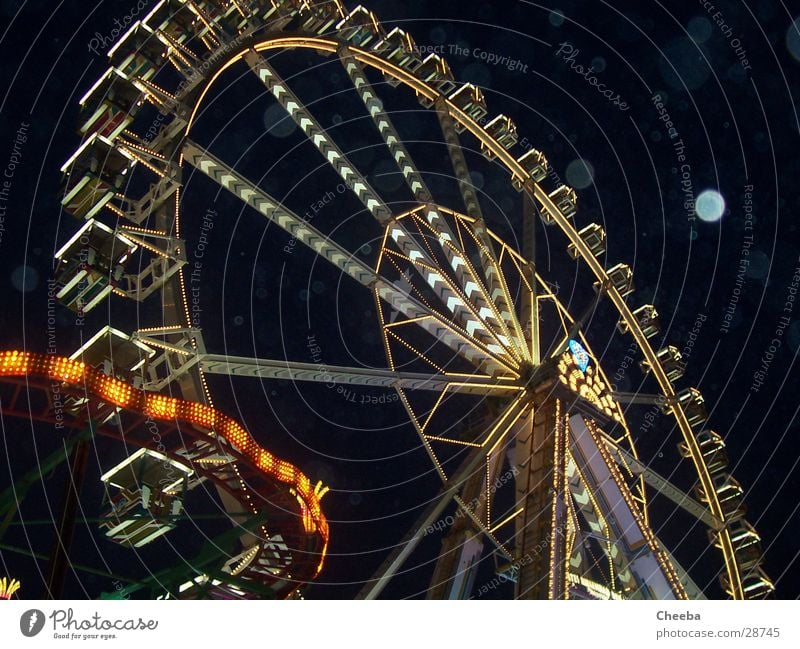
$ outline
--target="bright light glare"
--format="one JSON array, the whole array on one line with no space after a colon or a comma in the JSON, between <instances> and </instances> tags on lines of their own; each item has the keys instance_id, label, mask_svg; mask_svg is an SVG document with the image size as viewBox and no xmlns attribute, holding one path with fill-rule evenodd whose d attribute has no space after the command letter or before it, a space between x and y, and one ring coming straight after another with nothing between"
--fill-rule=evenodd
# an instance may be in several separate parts
<instances>
[{"instance_id":1,"label":"bright light glare","mask_svg":"<svg viewBox=\"0 0 800 649\"><path fill-rule=\"evenodd\" d=\"M716 190L704 190L697 198L695 205L695 210L698 217L705 222L715 222L720 220L725 210L725 202L722 196Z\"/></svg>"}]
</instances>

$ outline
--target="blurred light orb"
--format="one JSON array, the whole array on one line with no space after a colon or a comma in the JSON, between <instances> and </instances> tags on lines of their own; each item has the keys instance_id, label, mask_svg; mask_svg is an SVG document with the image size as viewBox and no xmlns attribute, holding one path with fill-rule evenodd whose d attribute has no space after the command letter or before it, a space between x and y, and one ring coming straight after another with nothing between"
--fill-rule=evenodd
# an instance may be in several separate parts
<instances>
[{"instance_id":1,"label":"blurred light orb","mask_svg":"<svg viewBox=\"0 0 800 649\"><path fill-rule=\"evenodd\" d=\"M447 33L444 27L440 26L436 26L431 30L430 34L430 38L433 43L440 44L445 43L447 39Z\"/></svg>"},{"instance_id":2,"label":"blurred light orb","mask_svg":"<svg viewBox=\"0 0 800 649\"><path fill-rule=\"evenodd\" d=\"M759 250L753 250L749 256L749 261L746 272L746 276L753 279L764 279L769 273L771 266L770 258L767 254Z\"/></svg>"},{"instance_id":3,"label":"blurred light orb","mask_svg":"<svg viewBox=\"0 0 800 649\"><path fill-rule=\"evenodd\" d=\"M284 138L292 134L296 128L296 124L292 119L279 104L272 104L265 110L263 118L264 127L269 134L275 137Z\"/></svg>"},{"instance_id":4,"label":"blurred light orb","mask_svg":"<svg viewBox=\"0 0 800 649\"><path fill-rule=\"evenodd\" d=\"M673 40L663 47L658 65L661 74L664 80L673 91L684 92L698 89L704 85L711 75L711 70L708 53L704 45L684 36Z\"/></svg>"},{"instance_id":5,"label":"blurred light orb","mask_svg":"<svg viewBox=\"0 0 800 649\"><path fill-rule=\"evenodd\" d=\"M548 19L550 24L555 27L560 27L564 22L565 18L564 13L560 10L557 9L550 12Z\"/></svg>"},{"instance_id":6,"label":"blurred light orb","mask_svg":"<svg viewBox=\"0 0 800 649\"><path fill-rule=\"evenodd\" d=\"M606 70L607 64L605 59L601 56L597 56L592 59L591 63L591 67L597 72L602 72Z\"/></svg>"},{"instance_id":7,"label":"blurred light orb","mask_svg":"<svg viewBox=\"0 0 800 649\"><path fill-rule=\"evenodd\" d=\"M11 282L14 288L19 291L25 293L33 291L38 286L39 274L37 270L30 266L24 265L16 268L11 275Z\"/></svg>"},{"instance_id":8,"label":"blurred light orb","mask_svg":"<svg viewBox=\"0 0 800 649\"><path fill-rule=\"evenodd\" d=\"M710 38L713 32L713 27L711 23L707 18L700 16L693 17L688 23L687 30L691 38L698 43L704 43Z\"/></svg>"},{"instance_id":9,"label":"blurred light orb","mask_svg":"<svg viewBox=\"0 0 800 649\"><path fill-rule=\"evenodd\" d=\"M725 210L725 203L724 199L718 191L708 189L700 193L695 202L695 212L700 219L705 222L715 222L721 219Z\"/></svg>"},{"instance_id":10,"label":"blurred light orb","mask_svg":"<svg viewBox=\"0 0 800 649\"><path fill-rule=\"evenodd\" d=\"M593 184L594 180L594 170L593 166L588 160L582 159L578 159L569 163L566 169L566 176L568 184L577 189L585 189Z\"/></svg>"}]
</instances>

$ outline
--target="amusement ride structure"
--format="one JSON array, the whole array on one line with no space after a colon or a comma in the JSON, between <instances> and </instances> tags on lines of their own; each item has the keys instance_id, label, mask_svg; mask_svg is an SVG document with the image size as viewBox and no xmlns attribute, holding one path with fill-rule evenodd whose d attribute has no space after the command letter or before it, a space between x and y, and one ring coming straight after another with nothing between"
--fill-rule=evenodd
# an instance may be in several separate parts
<instances>
[{"instance_id":1,"label":"amusement ride structure","mask_svg":"<svg viewBox=\"0 0 800 649\"><path fill-rule=\"evenodd\" d=\"M541 151L521 148L514 122L504 115L491 116L480 88L456 82L444 57L420 49L402 28L387 29L363 6L348 10L337 0L161 0L108 51L110 66L82 98L81 145L66 163L62 206L82 224L57 253L52 297L81 318L108 301L139 301L137 327L119 318L103 327L68 358L25 350L0 353L3 414L62 424L74 431L58 458L42 461L34 476L68 456L72 477L58 524L59 542L49 561L48 591L56 597L69 562L69 542L88 448L99 435L127 445L128 455L102 475L108 506L97 524L100 536L134 550L182 533L189 495L202 485L233 523L227 538L238 546L122 589L170 597L289 597L323 571L330 530L319 500L327 489L258 445L244 427L214 407L207 374L364 386L394 389L442 486L358 596L378 597L433 526L445 516L450 522L430 578L428 598L470 598L477 568L489 550L497 560L497 573L514 586L514 597L536 599L688 599L708 596L663 544L649 508L652 493L665 498L708 529L708 539L719 552L721 587L733 599L764 598L774 587L761 566L760 537L746 519L742 487L730 474L723 436L706 427L707 412L700 391L680 384L685 364L677 347L652 345L662 337L657 310L649 304L632 307L633 273L626 263L605 262L606 234L600 223L579 223L576 192L567 186L549 187L549 166ZM373 293L387 368L326 366L284 358L249 358L217 353L193 320L185 223L197 216L183 209L191 184L210 181L245 204L248 218L266 220L341 272L343 290ZM382 232L381 244L370 261L345 246L193 139L193 125L215 83L229 69L251 72L306 137L307 153L333 169L364 209L358 216ZM385 199L279 72L281 58L300 50L337 60L360 100L365 122L390 153L408 193L405 206ZM394 93L410 93L436 119L459 193L436 197L386 105ZM694 483L683 489L652 470L639 454L630 421L646 406L672 419L679 453L693 472ZM599 308L615 314L619 334L629 336L640 357L641 391L617 392L592 352L587 322ZM536 267L536 232L547 225L550 239L593 275L594 297L579 316L569 311ZM513 242L485 217L465 152L476 147L522 198L522 230ZM25 476L2 496L3 534L33 478ZM470 413L454 426L452 411Z\"/></svg>"}]
</instances>

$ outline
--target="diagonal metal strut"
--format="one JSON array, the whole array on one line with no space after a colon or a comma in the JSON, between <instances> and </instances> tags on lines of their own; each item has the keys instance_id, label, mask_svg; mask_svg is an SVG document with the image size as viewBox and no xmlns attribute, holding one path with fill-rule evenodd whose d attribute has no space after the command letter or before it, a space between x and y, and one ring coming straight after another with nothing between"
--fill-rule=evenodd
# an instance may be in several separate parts
<instances>
[{"instance_id":1,"label":"diagonal metal strut","mask_svg":"<svg viewBox=\"0 0 800 649\"><path fill-rule=\"evenodd\" d=\"M299 242L305 245L367 288L375 288L380 297L393 308L411 318L418 318L418 325L482 371L490 375L508 374L509 368L468 334L421 303L387 279L380 276L367 265L289 209L191 140L186 140L183 150L184 160L190 164L287 232Z\"/></svg>"}]
</instances>

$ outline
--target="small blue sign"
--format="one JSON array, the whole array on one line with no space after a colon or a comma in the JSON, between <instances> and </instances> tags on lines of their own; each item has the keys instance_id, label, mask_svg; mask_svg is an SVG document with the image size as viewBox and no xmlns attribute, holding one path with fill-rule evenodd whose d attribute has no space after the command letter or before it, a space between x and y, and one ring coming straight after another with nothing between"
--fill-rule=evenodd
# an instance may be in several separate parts
<instances>
[{"instance_id":1,"label":"small blue sign","mask_svg":"<svg viewBox=\"0 0 800 649\"><path fill-rule=\"evenodd\" d=\"M568 345L573 358L581 372L585 372L590 362L590 357L588 353L581 343L573 339L570 339Z\"/></svg>"}]
</instances>

